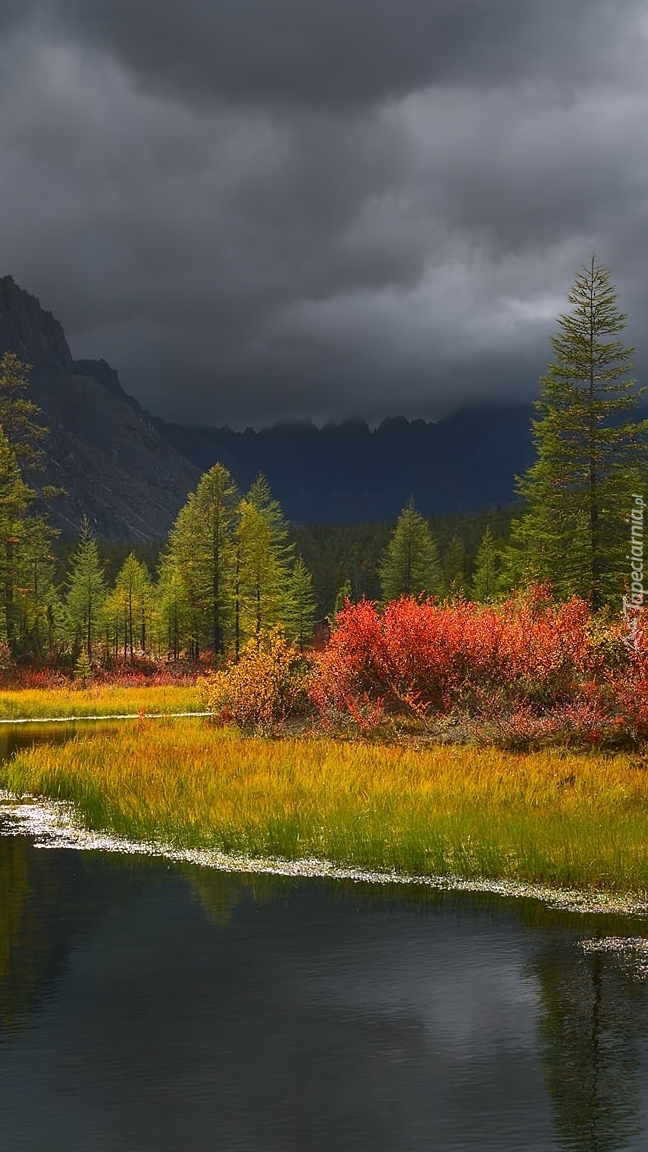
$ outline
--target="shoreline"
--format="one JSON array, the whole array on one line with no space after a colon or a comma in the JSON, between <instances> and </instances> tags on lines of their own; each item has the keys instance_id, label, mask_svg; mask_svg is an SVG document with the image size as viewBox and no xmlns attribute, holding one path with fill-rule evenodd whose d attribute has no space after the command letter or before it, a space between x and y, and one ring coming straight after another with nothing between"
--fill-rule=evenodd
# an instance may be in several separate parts
<instances>
[{"instance_id":1,"label":"shoreline","mask_svg":"<svg viewBox=\"0 0 648 1152\"><path fill-rule=\"evenodd\" d=\"M76 723L85 721L144 720L183 718L209 718L213 713L206 711L182 711L180 712L166 712L150 713L146 712L128 713L106 713L39 717L0 718L0 725L20 725L39 724Z\"/></svg>"},{"instance_id":2,"label":"shoreline","mask_svg":"<svg viewBox=\"0 0 648 1152\"><path fill-rule=\"evenodd\" d=\"M638 918L648 916L648 902L635 897L596 891L554 888L546 885L482 878L466 878L456 875L415 875L402 872L364 869L315 858L257 857L198 848L179 848L157 841L138 841L120 837L107 832L88 829L74 803L30 795L20 796L0 788L0 825L7 824L9 828L0 828L0 836L35 836L35 849L97 851L127 855L143 855L232 873L261 874L310 879L328 879L372 884L426 887L437 891L487 893L510 899L530 899L539 901L554 911L588 914L624 915Z\"/></svg>"}]
</instances>

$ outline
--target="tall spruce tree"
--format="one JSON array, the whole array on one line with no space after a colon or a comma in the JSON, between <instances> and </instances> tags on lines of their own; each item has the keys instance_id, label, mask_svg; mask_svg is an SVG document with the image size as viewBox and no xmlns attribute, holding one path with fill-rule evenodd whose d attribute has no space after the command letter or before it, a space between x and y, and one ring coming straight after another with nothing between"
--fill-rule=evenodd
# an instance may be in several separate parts
<instances>
[{"instance_id":1,"label":"tall spruce tree","mask_svg":"<svg viewBox=\"0 0 648 1152\"><path fill-rule=\"evenodd\" d=\"M19 464L24 468L35 468L41 463L43 455L41 445L48 433L48 429L40 424L41 410L27 395L31 366L22 362L14 351L6 351L0 360L0 424L6 437L14 451Z\"/></svg>"},{"instance_id":2,"label":"tall spruce tree","mask_svg":"<svg viewBox=\"0 0 648 1152\"><path fill-rule=\"evenodd\" d=\"M17 459L14 451L0 425L0 579L2 583L2 629L3 637L13 654L17 644L17 607L16 602L17 590L20 586L19 571L24 526L28 508L35 494L23 481Z\"/></svg>"},{"instance_id":3,"label":"tall spruce tree","mask_svg":"<svg viewBox=\"0 0 648 1152\"><path fill-rule=\"evenodd\" d=\"M532 423L537 459L517 487L529 510L513 527L512 540L522 554L517 563L525 580L550 580L558 596L578 595L588 600L595 611L605 603L619 604L624 588L628 546L627 518L633 492L642 493L647 457L648 422L632 416L643 390L629 376L634 348L624 346L617 336L625 327L626 318L617 307L618 295L608 273L592 256L579 272L567 297L572 310L558 317L558 334L551 339L554 357L541 381L541 395L535 406L539 418Z\"/></svg>"},{"instance_id":4,"label":"tall spruce tree","mask_svg":"<svg viewBox=\"0 0 648 1152\"><path fill-rule=\"evenodd\" d=\"M443 572L446 595L452 598L460 598L464 596L467 589L466 566L466 551L464 543L456 533L452 537L443 557Z\"/></svg>"},{"instance_id":5,"label":"tall spruce tree","mask_svg":"<svg viewBox=\"0 0 648 1152\"><path fill-rule=\"evenodd\" d=\"M500 589L500 553L497 547L489 526L487 526L478 549L475 562L475 569L472 581L472 593L476 601L484 603L489 602L495 599Z\"/></svg>"},{"instance_id":6,"label":"tall spruce tree","mask_svg":"<svg viewBox=\"0 0 648 1152\"><path fill-rule=\"evenodd\" d=\"M314 594L312 576L303 559L300 555L296 560L289 580L289 596L285 611L285 621L287 637L297 644L303 653L304 648L312 639L314 627L316 604L316 599Z\"/></svg>"},{"instance_id":7,"label":"tall spruce tree","mask_svg":"<svg viewBox=\"0 0 648 1152\"><path fill-rule=\"evenodd\" d=\"M384 603L402 596L430 595L441 592L442 576L438 550L427 523L414 506L411 499L402 510L391 538L380 562L379 569L382 598Z\"/></svg>"}]
</instances>

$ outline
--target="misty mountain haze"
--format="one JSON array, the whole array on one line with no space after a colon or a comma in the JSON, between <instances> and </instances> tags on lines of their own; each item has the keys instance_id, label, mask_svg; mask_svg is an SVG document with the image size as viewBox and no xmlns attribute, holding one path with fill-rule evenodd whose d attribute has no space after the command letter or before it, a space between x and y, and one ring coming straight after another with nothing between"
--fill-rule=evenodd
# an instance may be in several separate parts
<instances>
[{"instance_id":1,"label":"misty mountain haze","mask_svg":"<svg viewBox=\"0 0 648 1152\"><path fill-rule=\"evenodd\" d=\"M290 520L296 523L356 523L393 519L411 495L423 514L472 511L511 502L514 498L514 474L524 472L532 457L528 405L485 405L464 410L435 424L421 420L387 419L374 430L361 420L318 428L313 424L287 425L237 432L226 427L190 429L155 418L122 389L118 375L105 360L73 359L61 324L9 276L0 279L0 354L9 349L33 366L30 388L51 432L46 445L46 482L62 485L69 494L53 503L52 520L66 533L76 532L83 515L88 514L98 534L113 539L148 539L163 536L202 472L219 459L244 490L262 470Z\"/></svg>"}]
</instances>

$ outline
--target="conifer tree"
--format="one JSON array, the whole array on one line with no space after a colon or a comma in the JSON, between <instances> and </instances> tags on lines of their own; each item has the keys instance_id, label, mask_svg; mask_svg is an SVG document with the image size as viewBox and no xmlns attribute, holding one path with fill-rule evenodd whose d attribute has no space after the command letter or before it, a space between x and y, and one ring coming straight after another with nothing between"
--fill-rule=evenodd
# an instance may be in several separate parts
<instances>
[{"instance_id":1,"label":"conifer tree","mask_svg":"<svg viewBox=\"0 0 648 1152\"><path fill-rule=\"evenodd\" d=\"M173 570L174 576L172 583L177 610L177 621L182 623L182 634L179 640L181 650L191 659L198 658L208 624L200 592L202 584L201 568L196 555L197 538L200 532L200 526L196 508L196 493L191 493L186 503L180 511L170 533L167 551L162 561L162 567L168 579ZM183 601L180 605L180 594Z\"/></svg>"},{"instance_id":2,"label":"conifer tree","mask_svg":"<svg viewBox=\"0 0 648 1152\"><path fill-rule=\"evenodd\" d=\"M273 498L265 477L260 475L240 504L237 537L239 546L237 579L238 595L235 610L239 617L241 638L256 637L276 624L283 622L290 597L290 563L294 546L288 542L288 529L279 503Z\"/></svg>"},{"instance_id":3,"label":"conifer tree","mask_svg":"<svg viewBox=\"0 0 648 1152\"><path fill-rule=\"evenodd\" d=\"M232 611L235 558L234 532L239 495L229 473L219 462L202 476L196 492L191 494L178 516L170 535L167 562L177 567L186 591L187 603L182 613L183 619L191 634L187 639L191 653L196 658L203 647L212 647L216 656L223 655L232 630Z\"/></svg>"},{"instance_id":4,"label":"conifer tree","mask_svg":"<svg viewBox=\"0 0 648 1152\"><path fill-rule=\"evenodd\" d=\"M234 559L234 545L233 534L239 495L229 472L218 462L201 479L196 494L194 512L198 524L193 544L197 591L200 603L209 621L210 641L216 656L224 654L230 624L232 597L232 583Z\"/></svg>"},{"instance_id":5,"label":"conifer tree","mask_svg":"<svg viewBox=\"0 0 648 1152\"><path fill-rule=\"evenodd\" d=\"M84 650L90 662L92 660L106 594L106 588L97 545L88 518L84 517L77 547L71 558L67 583L68 589L66 603L76 651Z\"/></svg>"},{"instance_id":6,"label":"conifer tree","mask_svg":"<svg viewBox=\"0 0 648 1152\"><path fill-rule=\"evenodd\" d=\"M50 553L52 531L42 517L27 514L19 523L17 541L12 550L13 622L13 650L23 656L54 660L64 649L67 642L65 610L55 583L54 557Z\"/></svg>"},{"instance_id":7,"label":"conifer tree","mask_svg":"<svg viewBox=\"0 0 648 1152\"><path fill-rule=\"evenodd\" d=\"M296 559L290 579L289 595L285 613L286 634L288 638L296 643L302 652L313 636L316 605L311 574L301 556Z\"/></svg>"},{"instance_id":8,"label":"conifer tree","mask_svg":"<svg viewBox=\"0 0 648 1152\"><path fill-rule=\"evenodd\" d=\"M17 637L17 616L16 603L17 589L20 585L18 573L24 524L28 508L34 496L34 491L26 485L22 478L16 455L0 425L0 578L2 582L3 634L11 651L15 652Z\"/></svg>"},{"instance_id":9,"label":"conifer tree","mask_svg":"<svg viewBox=\"0 0 648 1152\"><path fill-rule=\"evenodd\" d=\"M383 602L387 602L402 596L432 595L441 591L442 576L437 545L433 539L428 524L416 510L411 499L402 510L391 538L379 565L379 572Z\"/></svg>"},{"instance_id":10,"label":"conifer tree","mask_svg":"<svg viewBox=\"0 0 648 1152\"><path fill-rule=\"evenodd\" d=\"M474 598L479 602L486 603L495 599L499 591L500 554L493 537L489 526L487 526L483 536L476 556L475 569L472 582L472 590Z\"/></svg>"},{"instance_id":11,"label":"conifer tree","mask_svg":"<svg viewBox=\"0 0 648 1152\"><path fill-rule=\"evenodd\" d=\"M31 366L22 362L14 351L6 351L0 360L0 426L15 454L19 464L27 468L33 468L39 465L43 456L41 445L48 433L48 429L41 424L39 419L42 413L39 407L26 396Z\"/></svg>"},{"instance_id":12,"label":"conifer tree","mask_svg":"<svg viewBox=\"0 0 648 1152\"><path fill-rule=\"evenodd\" d=\"M166 651L170 659L178 661L187 645L191 630L190 609L186 585L181 570L168 554L161 562L159 579L155 592L154 626L156 643L161 650Z\"/></svg>"},{"instance_id":13,"label":"conifer tree","mask_svg":"<svg viewBox=\"0 0 648 1152\"><path fill-rule=\"evenodd\" d=\"M104 606L104 617L108 625L110 645L116 655L121 647L125 659L129 656L133 660L135 649L145 652L149 627L153 591L149 573L145 566L131 552L124 562L116 578L114 590L107 596Z\"/></svg>"},{"instance_id":14,"label":"conifer tree","mask_svg":"<svg viewBox=\"0 0 648 1152\"><path fill-rule=\"evenodd\" d=\"M42 511L36 515L32 509L37 498L48 499L60 493L60 489L25 482L25 473L39 467L43 456L41 445L48 431L40 422L41 410L26 395L30 366L23 363L14 352L5 352L0 361L0 512L0 577L3 589L1 630L13 654L29 652L42 656L50 638L54 642L53 618L61 616L53 583L52 559L50 555L52 538L56 535Z\"/></svg>"},{"instance_id":15,"label":"conifer tree","mask_svg":"<svg viewBox=\"0 0 648 1152\"><path fill-rule=\"evenodd\" d=\"M443 557L443 571L446 594L452 598L464 596L467 588L466 569L466 550L462 541L455 532Z\"/></svg>"},{"instance_id":16,"label":"conifer tree","mask_svg":"<svg viewBox=\"0 0 648 1152\"><path fill-rule=\"evenodd\" d=\"M638 421L633 414L643 390L628 378L634 349L623 345L618 335L625 327L625 316L617 308L618 295L607 270L598 265L594 254L578 274L567 297L572 310L558 317L558 334L551 339L554 357L541 381L541 395L535 406L539 417L532 423L537 459L517 487L528 506L528 512L513 525L512 539L522 554L521 569L524 580L549 580L559 596L578 595L588 600L595 611L606 602L618 603L623 592L628 536L626 520L634 492L642 494L647 455L648 421Z\"/></svg>"}]
</instances>

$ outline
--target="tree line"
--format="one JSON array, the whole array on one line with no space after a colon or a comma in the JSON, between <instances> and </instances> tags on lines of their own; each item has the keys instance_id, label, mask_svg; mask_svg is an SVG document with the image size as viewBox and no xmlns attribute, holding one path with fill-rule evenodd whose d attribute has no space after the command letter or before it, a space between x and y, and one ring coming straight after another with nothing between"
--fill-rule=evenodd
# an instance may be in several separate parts
<instances>
[{"instance_id":1,"label":"tree line","mask_svg":"<svg viewBox=\"0 0 648 1152\"><path fill-rule=\"evenodd\" d=\"M280 624L300 649L311 642L317 613L334 615L347 598L356 600L366 593L386 603L406 595L493 602L533 583L550 583L559 599L580 596L594 609L619 605L630 571L628 516L632 501L642 494L647 461L648 421L636 418L642 391L629 376L633 351L617 338L625 324L609 274L592 257L578 275L567 297L572 310L558 318L558 333L552 340L554 358L543 377L533 428L538 458L525 477L517 479L522 510L511 520L510 509L488 515L494 529L480 517L465 518L469 549L457 530L439 544L443 523L426 520L409 501L394 527L330 528L291 530L263 475L243 494L220 463L206 473L181 510L162 549L155 574L134 551L125 557L110 586L90 524L86 520L62 580L57 570L54 531L45 510L58 491L37 483L46 433L39 410L26 395L29 368L11 351L0 360L0 643L7 659L53 661L75 659L132 659L138 654L196 661L204 655L237 657L244 645ZM324 563L329 565L327 589L321 589ZM316 570L317 590L303 554ZM343 577L334 587L330 573Z\"/></svg>"},{"instance_id":2,"label":"tree line","mask_svg":"<svg viewBox=\"0 0 648 1152\"><path fill-rule=\"evenodd\" d=\"M132 551L125 558L109 587L99 546L88 520L84 520L77 544L69 556L66 574L58 588L51 582L50 597L53 626L42 654L49 659L75 659L83 669L99 658L105 662L133 660L137 656L197 661L205 655L214 658L237 654L246 643L280 623L292 642L303 648L312 638L316 608L311 575L288 537L288 527L265 479L261 475L244 496L239 493L227 469L217 463L204 476L181 510L162 551L155 580L146 564ZM14 635L13 655L21 655L28 639L27 620L24 633Z\"/></svg>"},{"instance_id":3,"label":"tree line","mask_svg":"<svg viewBox=\"0 0 648 1152\"><path fill-rule=\"evenodd\" d=\"M523 512L512 521L510 542L501 548L487 529L478 550L471 591L475 599L488 601L503 598L534 583L547 583L558 600L577 597L587 602L593 612L620 608L624 598L643 606L643 528L644 490L648 461L648 420L639 418L638 408L644 391L630 375L635 347L626 347L618 337L626 325L626 316L617 309L618 294L609 274L592 255L575 280L567 296L571 309L558 317L558 332L551 340L553 358L540 382L540 397L535 403L537 418L531 423L537 458L525 476L517 479L517 492L524 504ZM402 513L381 567L383 597L437 593L443 584L438 551L423 520L411 506ZM456 576L452 576L453 560L446 561L445 591L465 593L461 584L460 547L455 548Z\"/></svg>"}]
</instances>

